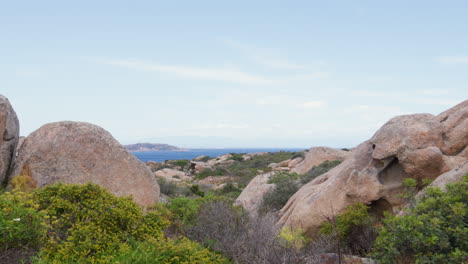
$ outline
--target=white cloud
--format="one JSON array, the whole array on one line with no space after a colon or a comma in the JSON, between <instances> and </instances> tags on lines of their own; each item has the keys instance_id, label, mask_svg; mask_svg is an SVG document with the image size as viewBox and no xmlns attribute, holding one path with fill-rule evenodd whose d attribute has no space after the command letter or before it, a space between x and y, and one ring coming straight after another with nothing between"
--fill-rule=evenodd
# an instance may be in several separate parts
<instances>
[{"instance_id":1,"label":"white cloud","mask_svg":"<svg viewBox=\"0 0 468 264\"><path fill-rule=\"evenodd\" d=\"M321 108L325 106L327 104L323 101L310 101L303 103L301 106L304 108Z\"/></svg>"},{"instance_id":2,"label":"white cloud","mask_svg":"<svg viewBox=\"0 0 468 264\"><path fill-rule=\"evenodd\" d=\"M468 56L444 56L440 57L438 57L437 56L436 61L443 64L461 64L468 63Z\"/></svg>"},{"instance_id":3,"label":"white cloud","mask_svg":"<svg viewBox=\"0 0 468 264\"><path fill-rule=\"evenodd\" d=\"M145 62L137 60L97 60L97 62L114 66L146 71L163 73L175 75L184 78L213 81L220 81L247 84L274 84L276 81L265 77L244 72L237 70L218 68L208 68L196 67L182 66L164 65L162 64Z\"/></svg>"}]
</instances>

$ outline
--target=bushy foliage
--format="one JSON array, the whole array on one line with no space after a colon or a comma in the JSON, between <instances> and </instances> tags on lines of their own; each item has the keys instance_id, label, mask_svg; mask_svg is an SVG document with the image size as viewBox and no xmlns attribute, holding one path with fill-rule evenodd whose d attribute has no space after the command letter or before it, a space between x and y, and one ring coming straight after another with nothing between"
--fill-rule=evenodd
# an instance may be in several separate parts
<instances>
[{"instance_id":1,"label":"bushy foliage","mask_svg":"<svg viewBox=\"0 0 468 264\"><path fill-rule=\"evenodd\" d=\"M195 178L199 179L203 179L209 176L224 176L228 174L228 171L224 168L220 167L216 167L213 169L207 168L203 170L195 175Z\"/></svg>"},{"instance_id":2,"label":"bushy foliage","mask_svg":"<svg viewBox=\"0 0 468 264\"><path fill-rule=\"evenodd\" d=\"M452 184L447 184L446 193L438 188L428 188L425 194L414 207L410 209L407 215L398 217L389 215L384 219L382 227L375 243L375 250L372 256L377 259L382 263L395 263L404 262L427 263L462 263L467 261L468 257L468 209L468 176L465 176L463 182Z\"/></svg>"},{"instance_id":3,"label":"bushy foliage","mask_svg":"<svg viewBox=\"0 0 468 264\"><path fill-rule=\"evenodd\" d=\"M133 241L129 250L125 251L114 257L113 261L117 264L132 264L136 263L141 264L152 264L156 263L165 264L216 264L229 263L226 259L200 246L200 245L185 238L171 239L162 237L156 238L151 237L144 241Z\"/></svg>"},{"instance_id":4,"label":"bushy foliage","mask_svg":"<svg viewBox=\"0 0 468 264\"><path fill-rule=\"evenodd\" d=\"M230 153L231 155L232 156L228 159L231 160L238 161L242 161L244 160L243 155L245 154L234 153Z\"/></svg>"},{"instance_id":5,"label":"bushy foliage","mask_svg":"<svg viewBox=\"0 0 468 264\"><path fill-rule=\"evenodd\" d=\"M305 158L305 152L301 151L297 152L294 152L293 156L290 158L292 159L299 158L297 157L304 158Z\"/></svg>"},{"instance_id":6,"label":"bushy foliage","mask_svg":"<svg viewBox=\"0 0 468 264\"><path fill-rule=\"evenodd\" d=\"M173 224L183 228L191 225L194 219L198 213L201 205L209 201L223 199L222 197L216 197L211 194L209 194L204 197L188 198L190 197L178 197L170 200L165 206L172 214L172 218Z\"/></svg>"},{"instance_id":7,"label":"bushy foliage","mask_svg":"<svg viewBox=\"0 0 468 264\"><path fill-rule=\"evenodd\" d=\"M240 208L232 206L232 203L220 200L212 200L202 205L194 220L193 224L187 231L187 235L190 239L195 240L206 246L222 253L234 263L255 263L282 264L286 263L307 264L314 264L325 263L321 257L325 252L329 252L331 244L329 240L325 240L320 238L309 243L300 230L295 229L291 232L285 231L281 232L277 224L277 218L272 214L258 215L260 214L250 215Z\"/></svg>"},{"instance_id":8,"label":"bushy foliage","mask_svg":"<svg viewBox=\"0 0 468 264\"><path fill-rule=\"evenodd\" d=\"M278 152L273 152L262 155L253 156L253 157L247 160L244 160L227 165L217 165L212 169L207 169L201 172L196 175L197 178L205 178L208 176L225 176L238 177L238 182L240 186L246 186L251 179L257 175L259 170L266 172L271 171L271 168L267 166L272 163L277 163L291 158L297 153L293 152L289 152L282 151Z\"/></svg>"},{"instance_id":9,"label":"bushy foliage","mask_svg":"<svg viewBox=\"0 0 468 264\"><path fill-rule=\"evenodd\" d=\"M310 238L306 236L304 231L303 229L298 227L296 228L290 226L286 226L281 229L281 231L278 236L282 240L280 241L283 246L293 248L300 249L304 247L310 242Z\"/></svg>"},{"instance_id":10,"label":"bushy foliage","mask_svg":"<svg viewBox=\"0 0 468 264\"><path fill-rule=\"evenodd\" d=\"M174 165L177 166L182 167L180 168L184 168L190 164L190 161L186 159L180 159L182 160L178 160L174 161Z\"/></svg>"},{"instance_id":11,"label":"bushy foliage","mask_svg":"<svg viewBox=\"0 0 468 264\"><path fill-rule=\"evenodd\" d=\"M190 191L194 194L198 196L203 197L205 196L205 192L201 190L200 189L199 185L193 185L191 186L190 187Z\"/></svg>"},{"instance_id":12,"label":"bushy foliage","mask_svg":"<svg viewBox=\"0 0 468 264\"><path fill-rule=\"evenodd\" d=\"M259 211L263 213L267 212L280 210L287 202L292 195L298 191L300 185L296 182L297 174L291 173L281 172L274 175L270 177L269 183L275 184L275 187L264 195Z\"/></svg>"},{"instance_id":13,"label":"bushy foliage","mask_svg":"<svg viewBox=\"0 0 468 264\"><path fill-rule=\"evenodd\" d=\"M341 161L337 160L329 161L327 160L317 166L315 166L306 173L300 177L302 182L300 183L305 184L309 182L319 176L327 172L341 163Z\"/></svg>"},{"instance_id":14,"label":"bushy foliage","mask_svg":"<svg viewBox=\"0 0 468 264\"><path fill-rule=\"evenodd\" d=\"M157 179L160 190L161 193L171 197L176 195L179 187L178 186L177 184L171 181L169 181L164 178L159 178Z\"/></svg>"},{"instance_id":15,"label":"bushy foliage","mask_svg":"<svg viewBox=\"0 0 468 264\"><path fill-rule=\"evenodd\" d=\"M37 184L33 178L32 178L30 169L28 165L26 164L22 169L21 173L11 179L10 184L14 191L19 191L28 192L34 190L37 186Z\"/></svg>"},{"instance_id":16,"label":"bushy foliage","mask_svg":"<svg viewBox=\"0 0 468 264\"><path fill-rule=\"evenodd\" d=\"M235 186L232 182L228 182L224 187L218 190L217 189L217 194L220 195L230 198L235 199L239 196L242 191L243 190Z\"/></svg>"},{"instance_id":17,"label":"bushy foliage","mask_svg":"<svg viewBox=\"0 0 468 264\"><path fill-rule=\"evenodd\" d=\"M34 201L31 193L16 192L14 193L7 192L0 194L0 255L5 251L12 248L17 248L30 247L37 248L45 239L47 230L45 218L45 213L37 210L38 206Z\"/></svg>"},{"instance_id":18,"label":"bushy foliage","mask_svg":"<svg viewBox=\"0 0 468 264\"><path fill-rule=\"evenodd\" d=\"M172 214L165 206L157 205L148 209L145 215L130 197L117 197L105 189L93 184L78 185L56 184L28 193L18 192L0 194L0 256L6 250L17 248L21 250L33 247L40 251L32 260L35 264L64 263L119 263L120 259L124 263L154 263L154 259L159 260L155 263L222 263L225 261L222 257L203 248L195 243L183 238L173 240L165 238L163 230L169 227ZM147 262L142 262L145 257ZM32 255L27 251L28 256Z\"/></svg>"},{"instance_id":19,"label":"bushy foliage","mask_svg":"<svg viewBox=\"0 0 468 264\"><path fill-rule=\"evenodd\" d=\"M126 248L124 243L132 239L142 239L147 235L158 235L164 225L162 223L146 221L139 207L128 197L118 197L112 194L108 190L94 184L76 185L57 184L40 189L34 193L34 198L40 209L45 211L50 219L49 226L48 240L41 249L40 258L49 263L74 262L107 262L111 259L110 255ZM145 231L152 230L149 234Z\"/></svg>"},{"instance_id":20,"label":"bushy foliage","mask_svg":"<svg viewBox=\"0 0 468 264\"><path fill-rule=\"evenodd\" d=\"M376 221L369 213L369 207L362 203L356 203L347 207L343 213L336 216L327 216L327 220L321 227L319 233L325 235L335 236L335 239L339 240L338 242L343 249L351 254L364 256L371 250L373 242L375 238L375 230L374 225Z\"/></svg>"}]
</instances>

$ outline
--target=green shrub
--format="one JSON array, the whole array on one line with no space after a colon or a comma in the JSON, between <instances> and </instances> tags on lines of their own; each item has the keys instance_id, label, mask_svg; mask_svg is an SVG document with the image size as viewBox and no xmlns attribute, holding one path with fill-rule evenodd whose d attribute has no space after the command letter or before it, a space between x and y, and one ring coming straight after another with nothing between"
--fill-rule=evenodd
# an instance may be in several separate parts
<instances>
[{"instance_id":1,"label":"green shrub","mask_svg":"<svg viewBox=\"0 0 468 264\"><path fill-rule=\"evenodd\" d=\"M310 170L308 172L301 176L301 184L305 184L309 182L319 176L327 172L341 163L341 161L337 160L329 161L327 160L317 166L315 166Z\"/></svg>"},{"instance_id":2,"label":"green shrub","mask_svg":"<svg viewBox=\"0 0 468 264\"><path fill-rule=\"evenodd\" d=\"M178 188L177 184L171 181L169 181L163 178L158 178L157 180L160 188L160 192L166 195L171 197L177 194L177 190Z\"/></svg>"},{"instance_id":3,"label":"green shrub","mask_svg":"<svg viewBox=\"0 0 468 264\"><path fill-rule=\"evenodd\" d=\"M151 264L155 263L166 264L178 264L182 263L191 264L216 264L229 263L225 258L202 247L200 245L185 238L172 239L160 237L162 238L150 238L147 240L142 242L138 241L131 243L131 249L123 252L114 258L114 263L121 264L131 264L135 263L142 264Z\"/></svg>"},{"instance_id":4,"label":"green shrub","mask_svg":"<svg viewBox=\"0 0 468 264\"><path fill-rule=\"evenodd\" d=\"M231 160L238 161L242 161L244 160L243 156L244 154L233 153L229 153L233 156L228 159Z\"/></svg>"},{"instance_id":5,"label":"green shrub","mask_svg":"<svg viewBox=\"0 0 468 264\"><path fill-rule=\"evenodd\" d=\"M379 232L375 245L375 249L372 256L384 264L389 263L409 262L422 263L461 263L466 262L468 255L468 212L467 208L468 202L468 174L462 182L454 184L447 184L445 192L437 188L428 188L425 194L414 207L410 209L407 215L398 217L396 216L387 215L383 222L383 226Z\"/></svg>"},{"instance_id":6,"label":"green shrub","mask_svg":"<svg viewBox=\"0 0 468 264\"><path fill-rule=\"evenodd\" d=\"M228 172L225 168L219 167L217 167L214 169L207 168L195 175L195 178L199 179L203 179L209 176L220 176L227 175L228 173Z\"/></svg>"},{"instance_id":7,"label":"green shrub","mask_svg":"<svg viewBox=\"0 0 468 264\"><path fill-rule=\"evenodd\" d=\"M161 228L165 225L163 221L155 221L155 213L144 216L139 208L130 197L118 197L112 194L108 190L94 184L76 185L57 184L45 187L34 192L33 198L39 205L39 209L46 211L49 221L48 239L40 250L37 262L52 263L106 263L110 262L114 253L127 249L126 242L132 239L140 240L145 238L149 235L156 236L162 233Z\"/></svg>"},{"instance_id":8,"label":"green shrub","mask_svg":"<svg viewBox=\"0 0 468 264\"><path fill-rule=\"evenodd\" d=\"M362 203L356 203L347 207L343 213L336 216L330 216L327 220L321 227L318 234L332 236L340 242L342 249L353 255L359 255L363 256L370 252L373 243L375 239L376 233L374 225L376 221L369 213L369 207Z\"/></svg>"},{"instance_id":9,"label":"green shrub","mask_svg":"<svg viewBox=\"0 0 468 264\"><path fill-rule=\"evenodd\" d=\"M194 194L198 196L203 197L205 196L205 192L204 192L201 190L200 189L199 185L194 185L190 186L190 191Z\"/></svg>"},{"instance_id":10,"label":"green shrub","mask_svg":"<svg viewBox=\"0 0 468 264\"><path fill-rule=\"evenodd\" d=\"M190 161L186 159L182 159L180 160L176 160L173 164L176 166L180 166L178 167L184 168L190 164Z\"/></svg>"},{"instance_id":11,"label":"green shrub","mask_svg":"<svg viewBox=\"0 0 468 264\"><path fill-rule=\"evenodd\" d=\"M305 158L305 153L302 151L298 151L300 152L294 152L292 157L290 158L292 159L299 158L297 157L304 158Z\"/></svg>"},{"instance_id":12,"label":"green shrub","mask_svg":"<svg viewBox=\"0 0 468 264\"><path fill-rule=\"evenodd\" d=\"M47 227L45 221L45 213L37 210L38 206L34 200L31 193L16 192L14 193L7 192L0 194L0 252L14 248L21 248L25 247L36 248L43 242L46 236Z\"/></svg>"},{"instance_id":13,"label":"green shrub","mask_svg":"<svg viewBox=\"0 0 468 264\"><path fill-rule=\"evenodd\" d=\"M280 210L287 202L292 195L298 191L299 187L295 180L297 178L297 174L292 174L281 172L274 175L270 178L269 183L275 184L275 187L264 195L259 211L263 213Z\"/></svg>"}]
</instances>

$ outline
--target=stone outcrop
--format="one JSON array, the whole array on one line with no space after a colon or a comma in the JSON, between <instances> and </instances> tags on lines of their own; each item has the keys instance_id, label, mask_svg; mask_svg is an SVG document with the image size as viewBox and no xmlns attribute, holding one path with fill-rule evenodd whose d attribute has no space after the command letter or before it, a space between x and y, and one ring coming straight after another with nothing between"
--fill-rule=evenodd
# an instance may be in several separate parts
<instances>
[{"instance_id":1,"label":"stone outcrop","mask_svg":"<svg viewBox=\"0 0 468 264\"><path fill-rule=\"evenodd\" d=\"M358 201L370 205L373 212L381 212L387 210L396 212L405 205L406 201L400 195L403 190L402 181L409 177L420 180L425 179L435 179L440 175L455 168L467 160L466 155L468 128L467 116L468 112L468 100L439 115L421 114L399 116L392 119L376 132L372 138L356 147L346 159L338 166L303 186L298 192L294 194L280 212L281 216L279 223L285 225L299 226L311 233L315 233L326 217L340 213L348 206Z\"/></svg>"},{"instance_id":2,"label":"stone outcrop","mask_svg":"<svg viewBox=\"0 0 468 264\"><path fill-rule=\"evenodd\" d=\"M304 159L300 162L289 164L291 171L300 174L304 174L311 170L315 166L319 165L325 161L330 160L338 160L342 161L348 156L350 152L345 151L327 147L312 147L309 151L305 152Z\"/></svg>"},{"instance_id":3,"label":"stone outcrop","mask_svg":"<svg viewBox=\"0 0 468 264\"><path fill-rule=\"evenodd\" d=\"M110 133L99 127L88 123L72 122L58 122L44 125L26 138L20 150L12 175L16 176L21 174L24 168L29 167L30 174L38 187L58 182L67 183L84 184L90 182L101 185L117 195L124 196L132 195L134 200L139 204L144 206L156 203L159 199L159 187L152 173L144 164L131 154L112 137Z\"/></svg>"},{"instance_id":4,"label":"stone outcrop","mask_svg":"<svg viewBox=\"0 0 468 264\"><path fill-rule=\"evenodd\" d=\"M16 114L7 98L1 95L0 96L0 184L4 183L8 178L8 174L14 161L16 154L16 150L18 142L19 136L19 122Z\"/></svg>"},{"instance_id":5,"label":"stone outcrop","mask_svg":"<svg viewBox=\"0 0 468 264\"><path fill-rule=\"evenodd\" d=\"M24 136L20 136L18 142L16 149L16 152L15 157L18 156L19 151L21 147L24 142L25 138Z\"/></svg>"},{"instance_id":6,"label":"stone outcrop","mask_svg":"<svg viewBox=\"0 0 468 264\"><path fill-rule=\"evenodd\" d=\"M185 172L178 170L166 168L159 170L154 172L154 175L161 178L172 181L191 180L191 176L190 178Z\"/></svg>"},{"instance_id":7,"label":"stone outcrop","mask_svg":"<svg viewBox=\"0 0 468 264\"><path fill-rule=\"evenodd\" d=\"M248 211L252 213L256 213L261 205L263 200L263 196L268 192L274 188L275 184L269 184L268 181L272 175L277 172L268 172L270 173L260 174L253 178L250 182L244 189L236 200L234 205L239 205L243 207Z\"/></svg>"}]
</instances>

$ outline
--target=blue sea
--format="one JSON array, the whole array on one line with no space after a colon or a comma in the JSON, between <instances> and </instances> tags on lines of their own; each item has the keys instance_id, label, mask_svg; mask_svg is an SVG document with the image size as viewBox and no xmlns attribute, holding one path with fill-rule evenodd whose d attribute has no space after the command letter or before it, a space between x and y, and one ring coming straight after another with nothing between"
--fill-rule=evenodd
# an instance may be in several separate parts
<instances>
[{"instance_id":1,"label":"blue sea","mask_svg":"<svg viewBox=\"0 0 468 264\"><path fill-rule=\"evenodd\" d=\"M137 158L144 162L149 161L161 162L167 160L175 160L186 159L190 160L201 155L204 155L212 157L216 157L224 154L231 153L246 153L269 152L286 151L290 152L294 152L303 150L305 149L275 148L255 148L239 149L191 149L187 151L160 151L138 152L132 152Z\"/></svg>"}]
</instances>

